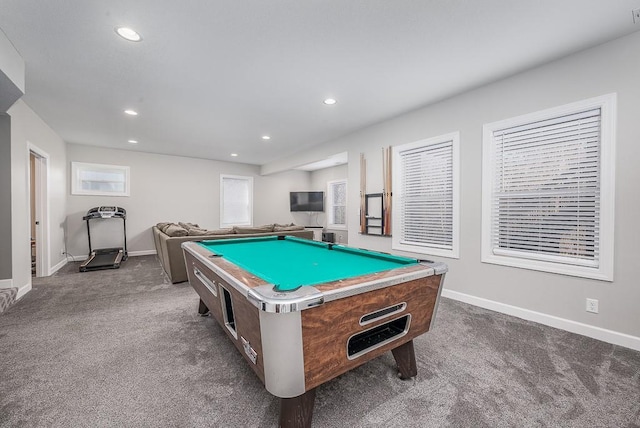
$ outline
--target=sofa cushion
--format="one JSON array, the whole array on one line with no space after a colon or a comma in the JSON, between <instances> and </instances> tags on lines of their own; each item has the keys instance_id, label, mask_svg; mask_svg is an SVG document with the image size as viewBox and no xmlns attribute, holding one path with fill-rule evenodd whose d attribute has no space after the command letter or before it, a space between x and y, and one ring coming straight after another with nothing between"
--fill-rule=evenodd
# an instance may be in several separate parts
<instances>
[{"instance_id":1,"label":"sofa cushion","mask_svg":"<svg viewBox=\"0 0 640 428\"><path fill-rule=\"evenodd\" d=\"M188 235L191 236L205 236L226 235L233 234L234 232L230 229L225 229L209 230L197 228L192 228L188 230Z\"/></svg>"},{"instance_id":2,"label":"sofa cushion","mask_svg":"<svg viewBox=\"0 0 640 428\"><path fill-rule=\"evenodd\" d=\"M274 228L274 232L287 231L292 231L305 230L304 226L297 225L293 225L285 226L275 225Z\"/></svg>"},{"instance_id":3,"label":"sofa cushion","mask_svg":"<svg viewBox=\"0 0 640 428\"><path fill-rule=\"evenodd\" d=\"M233 229L231 228L223 228L225 229L208 230L208 235L228 235L233 234L235 233Z\"/></svg>"},{"instance_id":4,"label":"sofa cushion","mask_svg":"<svg viewBox=\"0 0 640 428\"><path fill-rule=\"evenodd\" d=\"M171 237L175 237L186 236L188 235L188 231L180 226L175 224L170 224L162 231L166 234Z\"/></svg>"},{"instance_id":5,"label":"sofa cushion","mask_svg":"<svg viewBox=\"0 0 640 428\"><path fill-rule=\"evenodd\" d=\"M233 229L234 233L241 234L265 233L273 232L274 228L273 223L268 225L258 226L234 226Z\"/></svg>"}]
</instances>

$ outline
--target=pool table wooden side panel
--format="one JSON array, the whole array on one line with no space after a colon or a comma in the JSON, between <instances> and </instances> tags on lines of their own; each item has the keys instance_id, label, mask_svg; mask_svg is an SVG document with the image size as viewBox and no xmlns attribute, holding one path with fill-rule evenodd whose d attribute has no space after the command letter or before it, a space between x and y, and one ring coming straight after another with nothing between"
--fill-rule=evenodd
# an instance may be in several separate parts
<instances>
[{"instance_id":1,"label":"pool table wooden side panel","mask_svg":"<svg viewBox=\"0 0 640 428\"><path fill-rule=\"evenodd\" d=\"M302 320L305 375L305 386L307 391L413 339L428 331L438 295L442 275L434 275L393 286L329 302L316 308L302 311ZM347 356L347 341L353 335L407 314L411 314L411 321L407 334L398 339L351 360ZM405 311L390 317L381 319L364 326L359 325L359 321L362 316L405 301L407 306Z\"/></svg>"},{"instance_id":2,"label":"pool table wooden side panel","mask_svg":"<svg viewBox=\"0 0 640 428\"><path fill-rule=\"evenodd\" d=\"M247 299L232 287L228 285L208 267L187 252L185 252L186 265L189 282L207 306L210 312L250 366L264 384L264 368L259 315L257 308L249 303ZM225 325L222 307L221 292L218 284L222 284L231 296L235 317L237 340L231 333ZM213 283L217 285L218 296L213 295L194 274L194 266ZM256 352L257 356L255 365L247 356L242 345L241 337L245 338Z\"/></svg>"}]
</instances>

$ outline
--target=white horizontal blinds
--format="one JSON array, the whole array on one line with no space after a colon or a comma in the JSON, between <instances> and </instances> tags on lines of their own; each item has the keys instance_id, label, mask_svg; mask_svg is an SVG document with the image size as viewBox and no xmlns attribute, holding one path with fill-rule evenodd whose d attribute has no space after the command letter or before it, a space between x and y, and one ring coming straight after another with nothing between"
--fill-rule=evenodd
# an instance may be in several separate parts
<instances>
[{"instance_id":1,"label":"white horizontal blinds","mask_svg":"<svg viewBox=\"0 0 640 428\"><path fill-rule=\"evenodd\" d=\"M329 184L330 202L330 216L329 223L335 225L346 225L346 181L339 181Z\"/></svg>"},{"instance_id":2,"label":"white horizontal blinds","mask_svg":"<svg viewBox=\"0 0 640 428\"><path fill-rule=\"evenodd\" d=\"M252 195L251 182L249 179L240 177L222 177L223 188L222 189L222 223L224 226L235 225L247 225L251 224L251 202Z\"/></svg>"},{"instance_id":3,"label":"white horizontal blinds","mask_svg":"<svg viewBox=\"0 0 640 428\"><path fill-rule=\"evenodd\" d=\"M453 140L440 143L429 145L406 151L400 153L401 171L400 222L401 244L452 250L453 246Z\"/></svg>"},{"instance_id":4,"label":"white horizontal blinds","mask_svg":"<svg viewBox=\"0 0 640 428\"><path fill-rule=\"evenodd\" d=\"M493 132L495 169L492 209L492 243L494 253L589 266L598 266L600 222L600 170L601 112L599 108L546 120Z\"/></svg>"}]
</instances>

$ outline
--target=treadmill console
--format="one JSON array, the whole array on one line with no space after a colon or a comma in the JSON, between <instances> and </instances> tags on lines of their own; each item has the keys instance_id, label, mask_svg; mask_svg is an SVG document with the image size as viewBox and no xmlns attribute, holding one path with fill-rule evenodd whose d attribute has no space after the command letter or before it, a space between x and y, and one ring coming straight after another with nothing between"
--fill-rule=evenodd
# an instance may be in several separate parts
<instances>
[{"instance_id":1,"label":"treadmill console","mask_svg":"<svg viewBox=\"0 0 640 428\"><path fill-rule=\"evenodd\" d=\"M101 206L99 207L91 208L83 218L83 220L91 219L104 218L126 218L126 211L124 208L113 206Z\"/></svg>"}]
</instances>

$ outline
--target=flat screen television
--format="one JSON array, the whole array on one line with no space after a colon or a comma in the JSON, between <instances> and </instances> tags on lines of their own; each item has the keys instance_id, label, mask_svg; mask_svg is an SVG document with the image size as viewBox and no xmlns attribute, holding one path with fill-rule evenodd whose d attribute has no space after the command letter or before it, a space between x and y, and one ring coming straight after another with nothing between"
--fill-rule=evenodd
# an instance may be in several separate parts
<instances>
[{"instance_id":1,"label":"flat screen television","mask_svg":"<svg viewBox=\"0 0 640 428\"><path fill-rule=\"evenodd\" d=\"M308 191L304 192L290 192L290 212L320 212L324 211L324 192L320 191Z\"/></svg>"}]
</instances>

